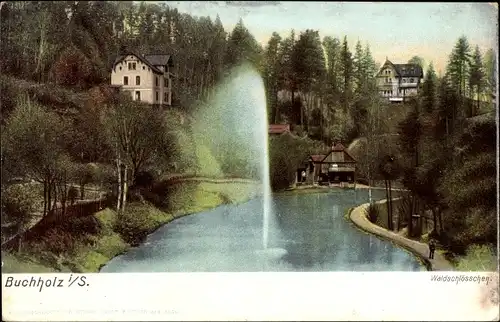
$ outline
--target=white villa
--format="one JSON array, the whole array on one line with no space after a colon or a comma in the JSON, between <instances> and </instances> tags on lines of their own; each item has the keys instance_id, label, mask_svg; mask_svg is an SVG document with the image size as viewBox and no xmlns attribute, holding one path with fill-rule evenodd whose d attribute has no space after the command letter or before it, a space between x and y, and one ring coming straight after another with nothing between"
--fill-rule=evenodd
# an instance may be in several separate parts
<instances>
[{"instance_id":1,"label":"white villa","mask_svg":"<svg viewBox=\"0 0 500 322\"><path fill-rule=\"evenodd\" d=\"M170 55L140 55L136 53L130 52L116 58L111 73L111 85L118 86L123 90L130 92L133 100L146 102L150 104L164 106L171 106L172 100L172 75L171 71L173 64L172 59Z\"/></svg>"},{"instance_id":2,"label":"white villa","mask_svg":"<svg viewBox=\"0 0 500 322\"><path fill-rule=\"evenodd\" d=\"M418 93L420 86L423 82L423 76L424 78L422 67L416 64L394 64L387 59L386 61L377 74L377 85L380 95L392 102L402 102L409 97L414 96Z\"/></svg>"}]
</instances>

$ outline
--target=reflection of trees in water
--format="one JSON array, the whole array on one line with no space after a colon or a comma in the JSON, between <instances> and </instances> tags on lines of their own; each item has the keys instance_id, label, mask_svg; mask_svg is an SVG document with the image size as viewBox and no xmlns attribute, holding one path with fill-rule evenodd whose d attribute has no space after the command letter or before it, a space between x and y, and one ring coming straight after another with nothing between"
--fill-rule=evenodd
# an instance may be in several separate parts
<instances>
[{"instance_id":1,"label":"reflection of trees in water","mask_svg":"<svg viewBox=\"0 0 500 322\"><path fill-rule=\"evenodd\" d=\"M362 236L366 238L364 238L360 239L360 246L357 258L359 263L366 264L374 264L376 263L376 259L378 255L379 250L374 244L373 236Z\"/></svg>"},{"instance_id":2,"label":"reflection of trees in water","mask_svg":"<svg viewBox=\"0 0 500 322\"><path fill-rule=\"evenodd\" d=\"M308 195L296 195L280 198L276 206L282 215L278 222L284 240L283 247L289 252L281 259L286 263L291 264L295 270L303 271L316 270L359 269L367 269L392 266L396 260L404 271L411 265L412 258L398 256L400 250L390 244L375 237L358 232L351 228L343 217L347 208L355 206L355 202L362 203L367 197L368 191L355 190L335 193ZM384 190L374 191L373 196L375 200L384 198Z\"/></svg>"}]
</instances>

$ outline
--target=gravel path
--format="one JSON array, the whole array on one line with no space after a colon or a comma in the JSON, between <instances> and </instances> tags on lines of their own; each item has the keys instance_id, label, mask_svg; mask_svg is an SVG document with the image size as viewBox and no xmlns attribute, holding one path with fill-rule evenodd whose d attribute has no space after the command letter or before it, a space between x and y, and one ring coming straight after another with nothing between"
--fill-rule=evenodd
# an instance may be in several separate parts
<instances>
[{"instance_id":1,"label":"gravel path","mask_svg":"<svg viewBox=\"0 0 500 322\"><path fill-rule=\"evenodd\" d=\"M354 208L351 212L350 217L351 221L357 226L363 230L382 238L390 240L402 247L406 248L424 261L428 269L434 271L453 271L454 269L451 263L441 254L436 250L434 259L429 259L428 256L429 252L428 245L402 236L374 224L370 222L366 216L366 212L365 211L369 204L367 203Z\"/></svg>"}]
</instances>

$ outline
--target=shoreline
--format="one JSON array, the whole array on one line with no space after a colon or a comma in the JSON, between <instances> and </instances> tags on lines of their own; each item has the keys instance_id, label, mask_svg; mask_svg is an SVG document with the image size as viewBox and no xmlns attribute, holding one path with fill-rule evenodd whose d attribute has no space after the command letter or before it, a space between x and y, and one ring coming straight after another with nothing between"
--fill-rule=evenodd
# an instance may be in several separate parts
<instances>
[{"instance_id":1,"label":"shoreline","mask_svg":"<svg viewBox=\"0 0 500 322\"><path fill-rule=\"evenodd\" d=\"M29 250L18 253L3 252L3 257L5 256L12 265L11 270L3 266L2 273L21 273L25 271L31 271L30 267L36 267L44 271L58 273L72 272L87 273L97 273L113 259L142 244L146 238L160 228L179 218L203 212L228 204L235 205L247 202L259 196L259 190L260 183L254 180L226 178L221 178L206 180L206 178L189 178L184 182L177 180L171 185L195 184L195 188L180 192L187 198L177 205L175 210L161 209L148 202L133 202L128 205L128 209L136 207L143 211L144 223L150 228L134 232L135 241L129 242L125 241L123 236L113 228L118 222L118 215L113 208L106 208L91 215L96 220L103 226L102 232L94 237L94 244L83 247L83 249L61 261L54 262L33 256L33 252ZM55 254L50 257L60 257Z\"/></svg>"},{"instance_id":2,"label":"shoreline","mask_svg":"<svg viewBox=\"0 0 500 322\"><path fill-rule=\"evenodd\" d=\"M249 196L248 198L234 201L232 201L224 195L222 202L212 207L200 209L196 211L173 214L171 214L171 218L167 221L161 223L157 226L148 231L145 236L139 243L135 244L128 244L129 246L125 249L113 256L107 261L99 266L98 270L91 273L100 273L102 268L115 258L120 256L135 248L140 247L146 240L149 236L161 228L179 219L184 217L198 214L207 211L212 210L224 205L238 205L247 202L259 196ZM229 181L225 183L244 183L242 182L229 182ZM252 182L243 182L246 183L252 184ZM222 183L220 182L211 182L214 183ZM162 211L161 208L157 210ZM198 181L197 179L192 181Z\"/></svg>"},{"instance_id":3,"label":"shoreline","mask_svg":"<svg viewBox=\"0 0 500 322\"><path fill-rule=\"evenodd\" d=\"M78 270L84 273L98 273L113 259L124 254L134 248L139 247L149 236L162 227L180 218L216 208L226 204L235 205L247 202L259 196L258 189L259 183L249 180L216 179L209 182L218 186L225 183L230 184L241 184L251 186L249 191L245 191L244 196L230 195L230 191L216 190L209 191L219 197L217 201L210 204L184 205L178 211L170 212L164 209L157 208L150 204L135 204L139 207L144 207L144 210L158 212L162 219L154 221L150 229L137 233L137 242L125 242L118 232L111 230L99 237L99 246L90 247L82 253L75 256L81 264ZM406 238L369 222L364 213L364 208L369 204L362 204L348 210L346 218L355 224L355 226L363 232L372 234L395 244L399 247L410 251L429 270L453 270L451 263L436 251L436 261L440 258L437 265L429 260L426 255L427 245ZM308 193L320 193L337 192L347 190L368 189L368 186L356 185L356 189L351 188L306 186L278 191L271 193L276 196ZM93 215L98 221L116 220L117 214L111 209L107 208ZM48 263L42 263L35 258L27 262L37 265L41 265L56 272L64 272L68 266L52 265ZM189 179L186 181L205 181L202 179ZM382 187L371 187L376 190L385 189ZM26 262L21 256L18 260ZM145 212L144 216L149 216ZM17 254L12 254L15 258Z\"/></svg>"},{"instance_id":4,"label":"shoreline","mask_svg":"<svg viewBox=\"0 0 500 322\"><path fill-rule=\"evenodd\" d=\"M428 245L405 237L370 222L366 216L366 212L365 211L369 204L370 203L365 203L350 209L348 216L350 221L359 229L367 233L369 233L381 239L392 242L401 248L405 249L413 254L419 261L423 262L428 271L454 271L454 268L451 262L446 259L444 255L440 253L438 249L436 250L434 259L428 259Z\"/></svg>"}]
</instances>

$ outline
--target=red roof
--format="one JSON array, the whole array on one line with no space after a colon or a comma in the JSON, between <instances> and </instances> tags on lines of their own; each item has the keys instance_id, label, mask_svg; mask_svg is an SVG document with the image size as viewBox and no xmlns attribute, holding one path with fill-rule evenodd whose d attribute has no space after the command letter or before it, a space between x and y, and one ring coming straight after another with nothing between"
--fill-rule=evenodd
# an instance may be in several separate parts
<instances>
[{"instance_id":1,"label":"red roof","mask_svg":"<svg viewBox=\"0 0 500 322\"><path fill-rule=\"evenodd\" d=\"M290 125L288 124L270 124L269 127L269 134L280 134L288 132L290 132Z\"/></svg>"},{"instance_id":2,"label":"red roof","mask_svg":"<svg viewBox=\"0 0 500 322\"><path fill-rule=\"evenodd\" d=\"M341 143L337 143L332 146L332 150L331 151L337 152L341 152L345 150L345 148Z\"/></svg>"},{"instance_id":3,"label":"red roof","mask_svg":"<svg viewBox=\"0 0 500 322\"><path fill-rule=\"evenodd\" d=\"M320 162L327 156L325 155L312 155L310 156L314 162Z\"/></svg>"}]
</instances>

